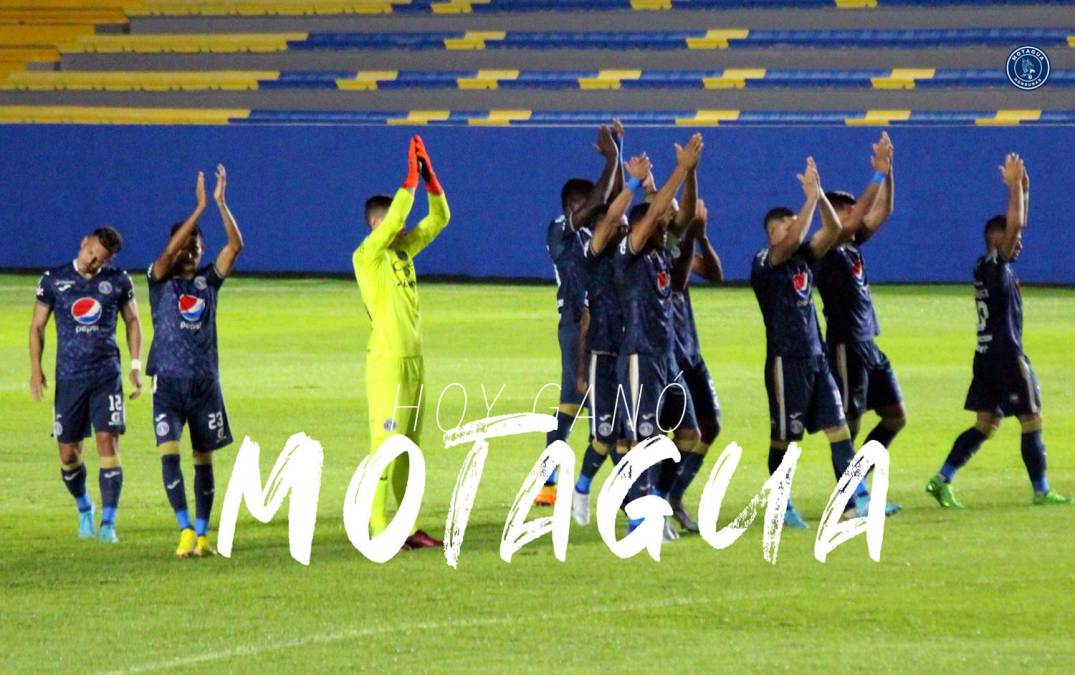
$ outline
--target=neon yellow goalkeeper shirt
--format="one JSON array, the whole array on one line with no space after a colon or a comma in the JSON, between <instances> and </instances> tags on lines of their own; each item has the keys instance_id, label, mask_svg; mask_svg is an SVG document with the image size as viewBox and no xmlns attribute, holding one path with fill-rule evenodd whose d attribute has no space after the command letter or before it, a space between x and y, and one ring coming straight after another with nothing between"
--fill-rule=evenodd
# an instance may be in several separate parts
<instances>
[{"instance_id":1,"label":"neon yellow goalkeeper shirt","mask_svg":"<svg viewBox=\"0 0 1075 675\"><path fill-rule=\"evenodd\" d=\"M444 195L429 195L430 212L415 228L396 241L396 237L403 229L414 202L414 195L401 187L395 195L383 220L378 227L369 233L353 254L353 264L361 295L373 326L367 349L371 355L389 357L411 357L421 355L421 324L416 276L413 263L414 257L430 243L448 223L451 214Z\"/></svg>"}]
</instances>

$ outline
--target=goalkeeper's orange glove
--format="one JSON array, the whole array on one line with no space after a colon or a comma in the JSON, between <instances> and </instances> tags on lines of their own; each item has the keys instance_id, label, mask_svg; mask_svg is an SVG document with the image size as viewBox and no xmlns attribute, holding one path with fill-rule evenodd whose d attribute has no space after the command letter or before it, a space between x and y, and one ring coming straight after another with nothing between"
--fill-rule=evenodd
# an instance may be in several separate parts
<instances>
[{"instance_id":1,"label":"goalkeeper's orange glove","mask_svg":"<svg viewBox=\"0 0 1075 675\"><path fill-rule=\"evenodd\" d=\"M408 150L408 171L405 179L402 185L403 189L414 190L418 186L419 163L417 152L417 146L415 140L416 137L412 137Z\"/></svg>"},{"instance_id":2,"label":"goalkeeper's orange glove","mask_svg":"<svg viewBox=\"0 0 1075 675\"><path fill-rule=\"evenodd\" d=\"M433 169L429 155L420 136L416 135L413 139L415 146L418 160L419 172L421 174L429 193L435 195L443 195L443 189Z\"/></svg>"}]
</instances>

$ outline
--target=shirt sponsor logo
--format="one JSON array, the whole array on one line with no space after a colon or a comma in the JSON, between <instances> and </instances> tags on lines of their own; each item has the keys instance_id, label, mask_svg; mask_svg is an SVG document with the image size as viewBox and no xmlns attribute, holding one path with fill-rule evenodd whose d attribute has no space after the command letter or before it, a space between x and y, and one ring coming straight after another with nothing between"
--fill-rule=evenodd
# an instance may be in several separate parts
<instances>
[{"instance_id":1,"label":"shirt sponsor logo","mask_svg":"<svg viewBox=\"0 0 1075 675\"><path fill-rule=\"evenodd\" d=\"M181 316L186 322L182 323L181 327L197 330L200 326L199 322L205 310L206 305L205 300L196 296L185 294L181 294L178 299L178 308Z\"/></svg>"},{"instance_id":2,"label":"shirt sponsor logo","mask_svg":"<svg viewBox=\"0 0 1075 675\"><path fill-rule=\"evenodd\" d=\"M657 282L657 286L660 291L663 291L667 289L669 285L669 274L665 271L659 271L656 276Z\"/></svg>"},{"instance_id":3,"label":"shirt sponsor logo","mask_svg":"<svg viewBox=\"0 0 1075 675\"><path fill-rule=\"evenodd\" d=\"M858 281L862 281L864 273L864 267L863 262L860 258L859 260L854 261L851 267L851 271L854 276Z\"/></svg>"},{"instance_id":4,"label":"shirt sponsor logo","mask_svg":"<svg viewBox=\"0 0 1075 675\"><path fill-rule=\"evenodd\" d=\"M82 327L93 327L92 330L96 330L95 324L97 324L102 315L102 309L101 305L95 298L89 297L83 297L76 300L71 307L71 315L75 322ZM78 328L75 332L91 332L91 329L86 329Z\"/></svg>"},{"instance_id":5,"label":"shirt sponsor logo","mask_svg":"<svg viewBox=\"0 0 1075 675\"><path fill-rule=\"evenodd\" d=\"M793 288L800 297L807 298L810 292L809 274L804 271L793 274L792 278Z\"/></svg>"}]
</instances>

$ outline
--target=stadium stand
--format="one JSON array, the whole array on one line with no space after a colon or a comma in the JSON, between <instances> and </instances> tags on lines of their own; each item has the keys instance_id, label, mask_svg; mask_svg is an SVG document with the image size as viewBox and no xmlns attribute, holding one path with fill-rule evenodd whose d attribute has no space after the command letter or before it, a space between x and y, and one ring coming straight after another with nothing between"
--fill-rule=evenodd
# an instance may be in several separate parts
<instances>
[{"instance_id":1,"label":"stadium stand","mask_svg":"<svg viewBox=\"0 0 1075 675\"><path fill-rule=\"evenodd\" d=\"M1075 2L865 0L381 0L0 0L0 121L116 121L157 123L300 122L395 124L589 124L596 114L623 113L638 123L837 124L907 123L963 124L1067 123L1075 109ZM1029 107L1027 94L1009 85L1004 66L1009 51L1025 43L1048 50L1052 67L1048 86L1036 91Z\"/></svg>"}]
</instances>

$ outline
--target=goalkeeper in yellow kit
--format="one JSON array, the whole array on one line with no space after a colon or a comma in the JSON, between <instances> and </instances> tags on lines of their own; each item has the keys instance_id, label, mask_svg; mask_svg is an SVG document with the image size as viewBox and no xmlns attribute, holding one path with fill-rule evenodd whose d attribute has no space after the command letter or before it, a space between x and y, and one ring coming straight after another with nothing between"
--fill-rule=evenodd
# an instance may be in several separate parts
<instances>
[{"instance_id":1,"label":"goalkeeper in yellow kit","mask_svg":"<svg viewBox=\"0 0 1075 675\"><path fill-rule=\"evenodd\" d=\"M392 198L382 195L371 197L365 204L365 216L370 232L354 252L353 263L362 298L372 324L367 353L366 379L372 454L392 434L404 434L417 444L420 436L422 416L423 363L421 353L421 323L413 258L430 243L448 223L450 213L442 188L434 172L422 139L416 135L411 140L408 155L408 173L401 187ZM370 524L371 534L376 535L387 526L386 500L387 484L390 479L397 501L402 500L408 477L409 465L407 455L401 455L381 478L375 495ZM428 192L429 214L410 232L403 228L412 207L420 175ZM405 541L404 550L444 545L418 529Z\"/></svg>"}]
</instances>

